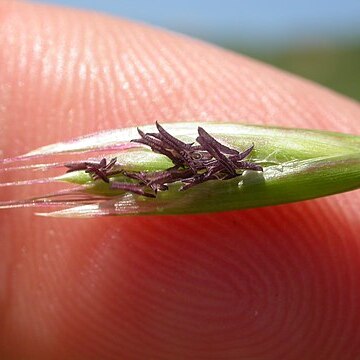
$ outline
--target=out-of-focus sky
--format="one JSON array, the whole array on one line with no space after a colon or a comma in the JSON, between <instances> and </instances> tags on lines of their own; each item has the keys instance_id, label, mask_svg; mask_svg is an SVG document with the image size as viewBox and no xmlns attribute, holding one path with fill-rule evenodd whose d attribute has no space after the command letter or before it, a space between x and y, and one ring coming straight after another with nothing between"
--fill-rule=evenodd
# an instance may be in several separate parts
<instances>
[{"instance_id":1,"label":"out-of-focus sky","mask_svg":"<svg viewBox=\"0 0 360 360\"><path fill-rule=\"evenodd\" d=\"M100 11L156 25L221 44L225 42L237 42L253 47L261 46L274 47L283 45L287 46L296 42L313 44L327 42L357 41L360 37L360 0L220 0L86 0L37 0L38 2L51 3Z\"/></svg>"}]
</instances>

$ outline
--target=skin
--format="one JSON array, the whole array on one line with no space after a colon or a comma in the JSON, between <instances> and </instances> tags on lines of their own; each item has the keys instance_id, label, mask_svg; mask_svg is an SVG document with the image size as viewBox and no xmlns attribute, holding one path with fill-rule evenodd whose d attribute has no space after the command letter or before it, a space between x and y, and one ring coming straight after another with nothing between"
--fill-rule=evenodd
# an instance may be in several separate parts
<instances>
[{"instance_id":1,"label":"skin","mask_svg":"<svg viewBox=\"0 0 360 360\"><path fill-rule=\"evenodd\" d=\"M0 359L128 359L229 359L266 360L279 359L354 360L360 355L360 262L359 223L360 193L356 191L331 197L281 206L217 214L190 216L104 218L87 220L47 219L33 216L33 209L1 211L0 222ZM43 145L104 129L160 122L200 120L205 121L217 120L322 129L359 134L360 107L357 103L319 86L252 60L194 40L126 21L95 14L39 5L2 1L0 7L0 148L3 157L10 157ZM44 190L40 187L1 190L1 199L22 198ZM19 174L2 174L1 179L8 181L19 178Z\"/></svg>"}]
</instances>

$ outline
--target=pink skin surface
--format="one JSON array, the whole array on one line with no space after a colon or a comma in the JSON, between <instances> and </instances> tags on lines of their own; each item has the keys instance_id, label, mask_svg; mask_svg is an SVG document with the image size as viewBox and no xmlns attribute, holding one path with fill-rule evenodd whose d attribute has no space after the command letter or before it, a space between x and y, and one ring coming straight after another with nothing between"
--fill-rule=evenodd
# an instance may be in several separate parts
<instances>
[{"instance_id":1,"label":"pink skin surface","mask_svg":"<svg viewBox=\"0 0 360 360\"><path fill-rule=\"evenodd\" d=\"M168 360L176 359L319 360L360 360L360 220L360 192L356 191L322 199L268 208L191 216L103 218L89 220L49 219L35 217L32 209L2 211L0 217L0 359L117 359L136 360L145 359ZM360 107L357 103L316 85L249 59L200 42L133 23L96 14L3 0L0 4L0 149L4 157L14 156L40 146L104 129L172 121L212 121L216 120L332 130L359 134ZM1 190L1 197L24 198L30 190L20 187L13 190ZM4 174L5 181L15 180L16 175Z\"/></svg>"}]
</instances>

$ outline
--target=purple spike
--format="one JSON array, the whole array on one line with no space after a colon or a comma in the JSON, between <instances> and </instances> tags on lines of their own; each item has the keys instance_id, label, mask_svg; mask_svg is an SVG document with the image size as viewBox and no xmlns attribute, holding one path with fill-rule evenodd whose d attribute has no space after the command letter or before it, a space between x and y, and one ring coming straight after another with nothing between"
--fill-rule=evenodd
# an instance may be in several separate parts
<instances>
[{"instance_id":1,"label":"purple spike","mask_svg":"<svg viewBox=\"0 0 360 360\"><path fill-rule=\"evenodd\" d=\"M232 149L224 145L219 142L209 134L201 127L198 127L198 130L199 136L204 138L208 143L222 152L229 155L236 155L240 153L237 150L233 149Z\"/></svg>"}]
</instances>

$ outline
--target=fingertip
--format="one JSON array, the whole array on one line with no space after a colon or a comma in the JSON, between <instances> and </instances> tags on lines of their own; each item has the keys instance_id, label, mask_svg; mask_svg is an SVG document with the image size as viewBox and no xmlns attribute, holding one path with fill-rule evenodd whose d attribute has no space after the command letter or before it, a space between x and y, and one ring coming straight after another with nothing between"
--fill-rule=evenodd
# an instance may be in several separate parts
<instances>
[{"instance_id":1,"label":"fingertip","mask_svg":"<svg viewBox=\"0 0 360 360\"><path fill-rule=\"evenodd\" d=\"M18 2L5 2L0 4L3 18L0 40L0 63L3 69L0 78L2 84L0 100L3 128L7 129L9 136L2 138L1 148L12 153L23 152L35 147L99 130L155 122L187 121L195 119L202 121L248 122L252 123L328 129L357 133L358 127L359 105L311 83L283 73L268 66L203 43L138 24L102 15L43 5ZM16 137L17 148L11 140Z\"/></svg>"},{"instance_id":2,"label":"fingertip","mask_svg":"<svg viewBox=\"0 0 360 360\"><path fill-rule=\"evenodd\" d=\"M30 352L33 345L54 356L69 354L75 358L130 358L180 358L236 357L277 359L287 352L295 358L336 358L338 353L350 359L356 357L359 343L356 327L360 320L356 305L359 294L355 279L359 272L358 222L357 193L340 197L280 207L222 214L159 218L96 219L87 221L35 219L27 213L2 218L1 230L13 251L10 282L14 289L9 319L13 321L9 337L13 350L20 338ZM203 43L121 20L89 13L15 2L1 2L0 9L2 18L0 40L0 83L0 107L4 135L0 145L6 155L22 153L36 147L98 130L148 123L192 120L238 122L317 128L358 133L359 105L320 87L251 60Z\"/></svg>"}]
</instances>

